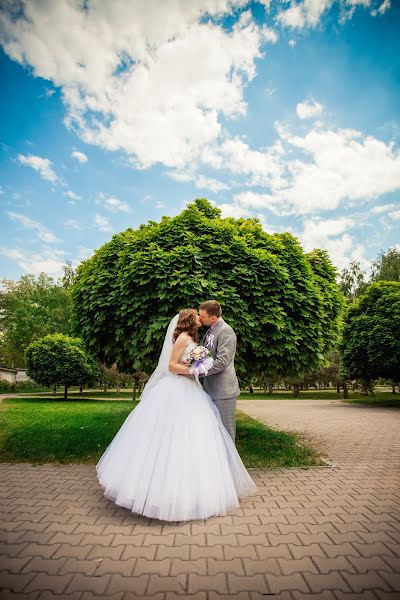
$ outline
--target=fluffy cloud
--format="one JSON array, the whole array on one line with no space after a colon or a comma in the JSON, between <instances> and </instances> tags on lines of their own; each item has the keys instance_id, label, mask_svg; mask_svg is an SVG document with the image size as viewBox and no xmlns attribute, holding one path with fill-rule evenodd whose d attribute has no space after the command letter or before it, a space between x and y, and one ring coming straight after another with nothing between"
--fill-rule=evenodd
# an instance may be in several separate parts
<instances>
[{"instance_id":1,"label":"fluffy cloud","mask_svg":"<svg viewBox=\"0 0 400 600\"><path fill-rule=\"evenodd\" d=\"M364 247L360 244L355 243L354 237L349 232L355 225L354 219L342 217L342 218L322 220L323 219L311 219L304 222L302 231L295 233L307 253L315 248L320 248L327 251L334 265L340 270L347 267L352 260L358 260L364 268L368 265L364 255L365 251Z\"/></svg>"},{"instance_id":2,"label":"fluffy cloud","mask_svg":"<svg viewBox=\"0 0 400 600\"><path fill-rule=\"evenodd\" d=\"M83 164L89 161L88 160L87 156L83 153L79 151L74 151L71 153L71 157L75 158L79 162L82 164Z\"/></svg>"},{"instance_id":3,"label":"fluffy cloud","mask_svg":"<svg viewBox=\"0 0 400 600\"><path fill-rule=\"evenodd\" d=\"M370 212L373 214L378 214L385 213L395 208L395 204L385 204L383 205L379 205L371 208Z\"/></svg>"},{"instance_id":4,"label":"fluffy cloud","mask_svg":"<svg viewBox=\"0 0 400 600\"><path fill-rule=\"evenodd\" d=\"M52 243L61 241L51 232L44 226L40 223L21 213L17 213L12 211L6 211L11 220L17 222L25 229L33 229L36 233L38 238L42 241L48 243Z\"/></svg>"},{"instance_id":5,"label":"fluffy cloud","mask_svg":"<svg viewBox=\"0 0 400 600\"><path fill-rule=\"evenodd\" d=\"M301 136L291 135L282 125L276 123L279 140L262 152L252 150L240 139L228 141L212 153L209 149L203 160L215 168L228 169L232 174L245 176L246 187L262 187L261 191L257 190L242 191L234 195L234 205L242 209L267 209L279 215L319 213L326 210L333 210L343 203L363 202L400 188L400 152L394 148L393 143L386 143L371 136L364 136L361 132L348 129L324 129L320 123ZM384 212L385 209L376 207L375 212Z\"/></svg>"},{"instance_id":6,"label":"fluffy cloud","mask_svg":"<svg viewBox=\"0 0 400 600\"><path fill-rule=\"evenodd\" d=\"M390 0L383 0L382 4L377 5L378 0L306 0L300 1L292 0L290 6L279 11L276 17L276 21L282 25L294 29L302 29L308 27L316 27L324 13L330 9L335 2L340 8L340 21L342 22L352 17L357 7L361 7L365 9L372 8L369 13L373 16L382 15L390 8L391 4Z\"/></svg>"},{"instance_id":7,"label":"fluffy cloud","mask_svg":"<svg viewBox=\"0 0 400 600\"><path fill-rule=\"evenodd\" d=\"M201 158L203 164L218 170L226 170L237 176L246 176L246 185L251 186L265 186L278 187L284 183L284 174L285 166L281 160L281 156L285 152L282 145L279 140L264 151L260 151L251 149L248 144L238 137L223 140L219 146L209 147L203 150Z\"/></svg>"},{"instance_id":8,"label":"fluffy cloud","mask_svg":"<svg viewBox=\"0 0 400 600\"><path fill-rule=\"evenodd\" d=\"M324 12L333 5L334 0L306 0L297 3L292 0L291 6L290 7L279 12L275 19L283 25L288 27L301 29L307 26L315 27Z\"/></svg>"},{"instance_id":9,"label":"fluffy cloud","mask_svg":"<svg viewBox=\"0 0 400 600\"><path fill-rule=\"evenodd\" d=\"M116 197L106 195L101 193L97 203L101 203L106 209L112 212L129 212L130 208L126 202L122 201Z\"/></svg>"},{"instance_id":10,"label":"fluffy cloud","mask_svg":"<svg viewBox=\"0 0 400 600\"><path fill-rule=\"evenodd\" d=\"M97 213L96 213L95 217L94 222L95 227L101 231L110 231L112 228L109 219Z\"/></svg>"},{"instance_id":11,"label":"fluffy cloud","mask_svg":"<svg viewBox=\"0 0 400 600\"><path fill-rule=\"evenodd\" d=\"M280 135L293 149L297 149L305 153L307 160L295 159L286 163L291 176L286 186L273 191L275 200L281 200L291 211L299 213L311 213L326 209L336 209L344 199L353 200L371 199L400 188L400 152L395 150L392 143L387 144L371 136L364 136L361 132L347 129L331 130L311 129L304 137L287 134L281 127Z\"/></svg>"},{"instance_id":12,"label":"fluffy cloud","mask_svg":"<svg viewBox=\"0 0 400 600\"><path fill-rule=\"evenodd\" d=\"M166 172L167 176L172 179L179 182L193 182L195 186L199 189L207 189L213 192L217 192L222 190L229 189L229 186L213 178L207 177L203 175L196 172L191 172L190 170L185 172L172 171Z\"/></svg>"},{"instance_id":13,"label":"fluffy cloud","mask_svg":"<svg viewBox=\"0 0 400 600\"><path fill-rule=\"evenodd\" d=\"M36 251L34 252L17 248L10 248L0 247L0 254L15 261L20 268L27 273L39 274L43 272L53 276L62 276L62 266L64 262L63 258L66 253L62 250L57 250L53 248L44 247L41 251Z\"/></svg>"},{"instance_id":14,"label":"fluffy cloud","mask_svg":"<svg viewBox=\"0 0 400 600\"><path fill-rule=\"evenodd\" d=\"M123 150L131 156L134 167L145 168L159 162L170 167L179 168L194 160L205 146L216 140L221 132L220 115L230 118L245 114L246 108L242 89L255 75L255 60L261 57L262 44L276 41L277 33L266 27L260 27L253 21L250 11L243 12L230 31L224 30L215 19L232 14L247 1L204 0L200 3L154 0L143 0L129 4L123 0L114 0L111 8L108 2L86 4L64 0L44 3L38 0L21 3L21 11L4 10L1 19L1 39L5 52L19 63L32 65L35 75L51 81L62 89L62 97L67 109L66 124L75 130L85 142L98 145L109 150ZM213 61L203 59L212 55Z\"/></svg>"},{"instance_id":15,"label":"fluffy cloud","mask_svg":"<svg viewBox=\"0 0 400 600\"><path fill-rule=\"evenodd\" d=\"M314 100L310 100L297 104L296 109L297 114L300 119L309 119L321 114L323 111L323 106L319 103Z\"/></svg>"},{"instance_id":16,"label":"fluffy cloud","mask_svg":"<svg viewBox=\"0 0 400 600\"><path fill-rule=\"evenodd\" d=\"M17 158L21 165L30 167L39 173L42 178L51 182L54 183L58 182L59 180L52 168L52 163L49 159L34 155L25 155L19 154Z\"/></svg>"},{"instance_id":17,"label":"fluffy cloud","mask_svg":"<svg viewBox=\"0 0 400 600\"><path fill-rule=\"evenodd\" d=\"M80 196L70 190L68 190L63 193L69 198L69 202L73 204L78 200L80 199Z\"/></svg>"}]
</instances>

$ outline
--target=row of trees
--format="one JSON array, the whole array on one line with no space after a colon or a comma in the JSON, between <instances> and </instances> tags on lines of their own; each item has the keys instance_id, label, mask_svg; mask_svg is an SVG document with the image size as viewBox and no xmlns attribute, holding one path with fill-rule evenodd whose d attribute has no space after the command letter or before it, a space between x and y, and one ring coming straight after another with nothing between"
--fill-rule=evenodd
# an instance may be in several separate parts
<instances>
[{"instance_id":1,"label":"row of trees","mask_svg":"<svg viewBox=\"0 0 400 600\"><path fill-rule=\"evenodd\" d=\"M291 378L295 390L315 372L330 369L333 377L334 363L340 351L340 381L358 377L370 382L377 377L398 378L399 318L400 253L394 247L374 261L369 282L356 262L338 276L326 252L318 250L305 254L296 238L287 233L270 235L264 232L258 219L222 219L220 211L204 199L197 199L176 217L163 217L160 223L150 222L134 230L130 228L114 236L74 271L70 262L64 268L64 277L55 282L43 273L36 279L29 274L16 282L3 281L3 289L0 293L0 362L9 366L28 366L33 377L32 354L24 352L31 342L53 332L62 333L80 339L82 348L101 365L103 380L107 369L116 369L133 377L140 383L143 372L150 373L155 367L166 327L171 317L183 306L196 306L205 299L215 298L222 304L225 317L238 333L237 371L243 385L257 378L272 382L279 378ZM383 283L388 276L396 278L397 283Z\"/></svg>"}]
</instances>

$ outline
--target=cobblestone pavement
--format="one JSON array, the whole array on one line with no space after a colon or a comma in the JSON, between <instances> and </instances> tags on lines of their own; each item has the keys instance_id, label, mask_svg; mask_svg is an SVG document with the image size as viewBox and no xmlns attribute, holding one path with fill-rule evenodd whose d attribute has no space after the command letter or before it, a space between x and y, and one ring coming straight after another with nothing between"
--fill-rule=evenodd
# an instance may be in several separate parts
<instances>
[{"instance_id":1,"label":"cobblestone pavement","mask_svg":"<svg viewBox=\"0 0 400 600\"><path fill-rule=\"evenodd\" d=\"M210 518L206 521L170 524L135 516L106 499L99 488L94 465L62 465L0 464L0 502L1 520L0 563L1 599L50 599L93 600L97 598L125 600L150 597L156 600L178 598L206 600L278 598L282 600L334 600L360 598L396 600L400 598L400 412L395 410L345 405L339 402L298 400L294 401L240 401L239 408L273 426L303 433L328 455L332 466L307 469L250 470L259 488L259 494L249 498L227 516Z\"/></svg>"}]
</instances>

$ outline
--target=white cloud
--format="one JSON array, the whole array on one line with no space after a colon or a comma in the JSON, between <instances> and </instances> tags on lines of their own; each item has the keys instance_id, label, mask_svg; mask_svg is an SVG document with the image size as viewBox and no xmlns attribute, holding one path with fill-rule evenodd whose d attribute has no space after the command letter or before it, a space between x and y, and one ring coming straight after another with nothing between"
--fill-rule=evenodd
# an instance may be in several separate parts
<instances>
[{"instance_id":1,"label":"white cloud","mask_svg":"<svg viewBox=\"0 0 400 600\"><path fill-rule=\"evenodd\" d=\"M400 220L400 209L395 211L394 211L389 214L389 217L392 219L396 220Z\"/></svg>"},{"instance_id":2,"label":"white cloud","mask_svg":"<svg viewBox=\"0 0 400 600\"><path fill-rule=\"evenodd\" d=\"M44 226L40 223L21 213L17 213L12 211L6 211L11 220L18 222L23 228L28 229L32 229L36 231L38 238L44 242L48 243L52 243L61 241L51 232Z\"/></svg>"},{"instance_id":3,"label":"white cloud","mask_svg":"<svg viewBox=\"0 0 400 600\"><path fill-rule=\"evenodd\" d=\"M249 10L242 13L230 32L211 19L232 14L248 1L206 0L202 2L164 2L160 0L141 0L134 2L114 0L111 11L108 3L82 3L63 0L44 3L39 0L32 0L24 5L24 13L13 17L11 9L3 11L1 40L5 51L13 60L33 66L33 73L60 87L67 112L66 122L84 141L113 151L122 150L132 157L134 167L145 168L158 162L173 168L180 168L196 159L206 145L213 143L221 133L220 117L233 118L245 114L244 86L256 75L255 61L261 57L263 44L277 41L276 31L256 25Z\"/></svg>"},{"instance_id":4,"label":"white cloud","mask_svg":"<svg viewBox=\"0 0 400 600\"><path fill-rule=\"evenodd\" d=\"M204 149L202 156L202 163L215 169L222 169L227 170L236 175L245 175L247 179L246 185L278 186L283 184L283 178L282 180L284 167L280 160L283 150L282 144L278 141L270 146L266 151L260 151L251 149L248 144L238 137L234 138L226 139L217 147Z\"/></svg>"},{"instance_id":5,"label":"white cloud","mask_svg":"<svg viewBox=\"0 0 400 600\"><path fill-rule=\"evenodd\" d=\"M157 201L155 207L157 209L162 209L166 208L166 204L160 201Z\"/></svg>"},{"instance_id":6,"label":"white cloud","mask_svg":"<svg viewBox=\"0 0 400 600\"><path fill-rule=\"evenodd\" d=\"M78 230L82 228L78 221L74 219L68 219L64 221L64 225L67 227Z\"/></svg>"},{"instance_id":7,"label":"white cloud","mask_svg":"<svg viewBox=\"0 0 400 600\"><path fill-rule=\"evenodd\" d=\"M384 14L391 6L391 0L384 0L382 4L380 6L377 12L380 15ZM373 12L370 13L373 14Z\"/></svg>"},{"instance_id":8,"label":"white cloud","mask_svg":"<svg viewBox=\"0 0 400 600\"><path fill-rule=\"evenodd\" d=\"M360 261L363 267L367 266L367 262L364 255L366 250L362 245L355 242L354 237L348 233L355 225L355 221L351 218L342 217L335 219L310 219L304 222L302 231L295 233L306 252L310 252L315 248L323 249L327 251L334 265L340 270L347 267L352 260L356 260Z\"/></svg>"},{"instance_id":9,"label":"white cloud","mask_svg":"<svg viewBox=\"0 0 400 600\"><path fill-rule=\"evenodd\" d=\"M22 165L30 167L39 173L42 178L51 182L55 184L59 180L52 168L52 163L49 159L34 155L31 154L26 156L27 155L18 154L18 160Z\"/></svg>"},{"instance_id":10,"label":"white cloud","mask_svg":"<svg viewBox=\"0 0 400 600\"><path fill-rule=\"evenodd\" d=\"M89 161L88 160L87 156L83 153L79 151L73 151L70 156L76 159L82 164L83 164Z\"/></svg>"},{"instance_id":11,"label":"white cloud","mask_svg":"<svg viewBox=\"0 0 400 600\"><path fill-rule=\"evenodd\" d=\"M336 209L344 200L359 201L375 198L385 193L392 192L400 187L400 153L392 143L387 144L371 136L364 136L361 132L348 129L329 130L311 129L304 137L289 135L282 126L277 125L278 132L282 140L287 143L290 150L297 149L305 154L306 160L300 158L294 159L283 157L289 175L283 185L273 187L268 203L276 206L281 205L285 211L303 214Z\"/></svg>"},{"instance_id":12,"label":"white cloud","mask_svg":"<svg viewBox=\"0 0 400 600\"><path fill-rule=\"evenodd\" d=\"M395 204L385 204L383 205L379 205L371 208L370 212L373 214L379 214L387 212L395 208Z\"/></svg>"},{"instance_id":13,"label":"white cloud","mask_svg":"<svg viewBox=\"0 0 400 600\"><path fill-rule=\"evenodd\" d=\"M18 248L0 248L0 254L14 260L21 269L27 273L38 274L42 272L52 276L58 276L62 275L62 266L64 262L62 257L66 254L63 250L59 250L52 248L45 247L40 251L34 251L22 250Z\"/></svg>"},{"instance_id":14,"label":"white cloud","mask_svg":"<svg viewBox=\"0 0 400 600\"><path fill-rule=\"evenodd\" d=\"M172 179L179 182L188 182L193 181L196 188L201 189L207 189L213 192L217 192L225 189L229 189L229 186L213 178L207 177L203 175L196 172L192 172L189 170L185 172L174 171L170 171L166 172L167 176Z\"/></svg>"},{"instance_id":15,"label":"white cloud","mask_svg":"<svg viewBox=\"0 0 400 600\"><path fill-rule=\"evenodd\" d=\"M302 2L295 2L292 0L290 7L279 12L276 17L276 20L286 27L301 29L307 26L311 27L315 27L319 21L323 12L330 8L334 1L335 0L305 0Z\"/></svg>"},{"instance_id":16,"label":"white cloud","mask_svg":"<svg viewBox=\"0 0 400 600\"><path fill-rule=\"evenodd\" d=\"M293 47L296 46L296 41L294 39L290 39L288 43L289 45L289 46Z\"/></svg>"},{"instance_id":17,"label":"white cloud","mask_svg":"<svg viewBox=\"0 0 400 600\"><path fill-rule=\"evenodd\" d=\"M362 7L365 9L371 8L372 0L297 0L291 0L290 6L279 11L275 18L277 22L284 26L294 29L302 29L308 27L316 27L321 19L322 15L332 7L335 2L338 5L340 10L340 17L338 21L343 22L352 17L357 7ZM371 9L370 14L374 16L385 13L390 7L390 0L384 0L378 9Z\"/></svg>"},{"instance_id":18,"label":"white cloud","mask_svg":"<svg viewBox=\"0 0 400 600\"><path fill-rule=\"evenodd\" d=\"M67 191L63 193L69 198L71 203L74 204L75 202L76 201L80 199L80 196L70 190Z\"/></svg>"},{"instance_id":19,"label":"white cloud","mask_svg":"<svg viewBox=\"0 0 400 600\"><path fill-rule=\"evenodd\" d=\"M235 194L234 199L235 204L243 210L247 208L256 209L267 209L275 213L283 215L289 213L284 211L285 209L281 202L271 194L246 191Z\"/></svg>"},{"instance_id":20,"label":"white cloud","mask_svg":"<svg viewBox=\"0 0 400 600\"><path fill-rule=\"evenodd\" d=\"M122 201L116 197L112 196L108 196L100 192L97 202L102 204L106 209L112 212L130 212L130 207L126 202Z\"/></svg>"},{"instance_id":21,"label":"white cloud","mask_svg":"<svg viewBox=\"0 0 400 600\"><path fill-rule=\"evenodd\" d=\"M237 203L224 203L216 206L221 209L222 217L244 218L252 216L249 210L241 206Z\"/></svg>"},{"instance_id":22,"label":"white cloud","mask_svg":"<svg viewBox=\"0 0 400 600\"><path fill-rule=\"evenodd\" d=\"M297 104L296 109L297 114L300 119L309 119L315 117L323 112L323 106L319 103L314 100L306 101Z\"/></svg>"},{"instance_id":23,"label":"white cloud","mask_svg":"<svg viewBox=\"0 0 400 600\"><path fill-rule=\"evenodd\" d=\"M101 231L110 231L112 228L109 219L97 213L96 212L94 223L95 227Z\"/></svg>"}]
</instances>

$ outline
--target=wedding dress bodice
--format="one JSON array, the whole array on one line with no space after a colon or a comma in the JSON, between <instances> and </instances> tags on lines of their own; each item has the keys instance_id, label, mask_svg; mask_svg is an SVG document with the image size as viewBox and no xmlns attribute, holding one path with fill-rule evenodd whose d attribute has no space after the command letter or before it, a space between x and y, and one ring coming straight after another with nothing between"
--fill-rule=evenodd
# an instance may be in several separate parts
<instances>
[{"instance_id":1,"label":"wedding dress bodice","mask_svg":"<svg viewBox=\"0 0 400 600\"><path fill-rule=\"evenodd\" d=\"M191 351L197 346L197 343L193 341L192 341L185 347L182 354L180 358L180 362L185 361L188 359L188 356Z\"/></svg>"}]
</instances>

